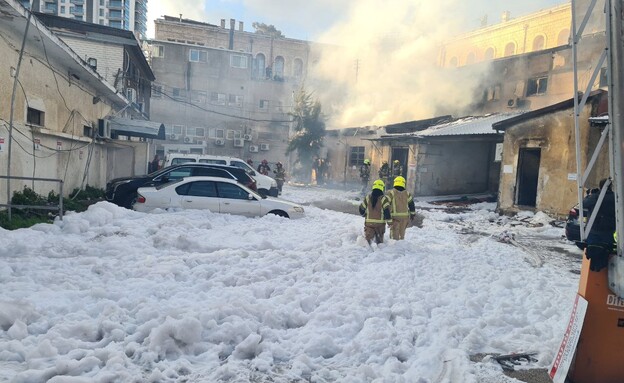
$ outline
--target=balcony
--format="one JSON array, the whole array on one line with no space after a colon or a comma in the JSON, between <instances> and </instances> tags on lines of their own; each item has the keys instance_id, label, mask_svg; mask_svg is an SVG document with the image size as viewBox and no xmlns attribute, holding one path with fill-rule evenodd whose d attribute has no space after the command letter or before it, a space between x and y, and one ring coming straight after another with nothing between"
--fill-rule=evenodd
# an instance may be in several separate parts
<instances>
[{"instance_id":1,"label":"balcony","mask_svg":"<svg viewBox=\"0 0 624 383\"><path fill-rule=\"evenodd\" d=\"M123 7L123 3L120 1L114 1L114 0L108 2L108 8L110 9L121 10Z\"/></svg>"},{"instance_id":2,"label":"balcony","mask_svg":"<svg viewBox=\"0 0 624 383\"><path fill-rule=\"evenodd\" d=\"M111 21L117 21L121 22L123 20L123 16L121 12L119 11L110 11L108 15L108 20Z\"/></svg>"},{"instance_id":3,"label":"balcony","mask_svg":"<svg viewBox=\"0 0 624 383\"><path fill-rule=\"evenodd\" d=\"M84 14L84 9L81 7L72 7L70 10L70 14L74 15L75 16L83 16Z\"/></svg>"},{"instance_id":4,"label":"balcony","mask_svg":"<svg viewBox=\"0 0 624 383\"><path fill-rule=\"evenodd\" d=\"M70 0L70 3L74 5L82 7L84 4L84 0Z\"/></svg>"}]
</instances>

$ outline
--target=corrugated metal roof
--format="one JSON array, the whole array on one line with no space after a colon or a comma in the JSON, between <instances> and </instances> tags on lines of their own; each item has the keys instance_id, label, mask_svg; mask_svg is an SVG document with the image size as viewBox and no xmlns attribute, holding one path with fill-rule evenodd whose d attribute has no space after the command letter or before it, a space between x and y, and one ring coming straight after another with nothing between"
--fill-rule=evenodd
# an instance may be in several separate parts
<instances>
[{"instance_id":1,"label":"corrugated metal roof","mask_svg":"<svg viewBox=\"0 0 624 383\"><path fill-rule=\"evenodd\" d=\"M447 123L436 125L422 131L417 132L416 136L421 137L444 136L467 135L477 135L494 134L496 133L492 126L494 123L518 116L525 112L516 112L514 113L508 113L492 114L484 116L474 116L466 117Z\"/></svg>"}]
</instances>

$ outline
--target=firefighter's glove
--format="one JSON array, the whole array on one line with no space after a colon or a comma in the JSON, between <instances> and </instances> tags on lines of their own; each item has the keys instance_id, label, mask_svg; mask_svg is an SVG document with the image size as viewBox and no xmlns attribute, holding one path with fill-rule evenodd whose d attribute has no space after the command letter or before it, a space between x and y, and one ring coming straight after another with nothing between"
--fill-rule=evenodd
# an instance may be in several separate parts
<instances>
[{"instance_id":1,"label":"firefighter's glove","mask_svg":"<svg viewBox=\"0 0 624 383\"><path fill-rule=\"evenodd\" d=\"M606 247L599 245L588 245L585 254L588 260L590 260L590 270L597 272L608 266L609 251Z\"/></svg>"}]
</instances>

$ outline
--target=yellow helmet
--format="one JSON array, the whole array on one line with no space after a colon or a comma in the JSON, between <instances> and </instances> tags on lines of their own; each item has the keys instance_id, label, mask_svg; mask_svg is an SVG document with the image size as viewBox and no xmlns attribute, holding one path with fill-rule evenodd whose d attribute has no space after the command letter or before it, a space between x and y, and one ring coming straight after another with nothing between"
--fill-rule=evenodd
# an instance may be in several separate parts
<instances>
[{"instance_id":1,"label":"yellow helmet","mask_svg":"<svg viewBox=\"0 0 624 383\"><path fill-rule=\"evenodd\" d=\"M366 165L369 165L370 164L370 160L368 159L366 159L362 162Z\"/></svg>"},{"instance_id":2,"label":"yellow helmet","mask_svg":"<svg viewBox=\"0 0 624 383\"><path fill-rule=\"evenodd\" d=\"M372 190L376 190L374 189L381 190L383 193L385 186L385 182L379 179L375 181L374 181L372 186Z\"/></svg>"},{"instance_id":3,"label":"yellow helmet","mask_svg":"<svg viewBox=\"0 0 624 383\"><path fill-rule=\"evenodd\" d=\"M401 162L398 160L394 160L394 162L393 160L394 164L398 164Z\"/></svg>"},{"instance_id":4,"label":"yellow helmet","mask_svg":"<svg viewBox=\"0 0 624 383\"><path fill-rule=\"evenodd\" d=\"M399 186L405 188L406 182L405 178L401 176L397 176L394 180L394 184L393 186L395 187Z\"/></svg>"}]
</instances>

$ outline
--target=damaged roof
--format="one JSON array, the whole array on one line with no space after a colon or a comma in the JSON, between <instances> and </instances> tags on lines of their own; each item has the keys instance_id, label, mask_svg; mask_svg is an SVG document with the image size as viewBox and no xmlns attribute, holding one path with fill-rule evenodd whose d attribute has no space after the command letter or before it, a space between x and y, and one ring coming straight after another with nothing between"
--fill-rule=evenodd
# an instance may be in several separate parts
<instances>
[{"instance_id":1,"label":"damaged roof","mask_svg":"<svg viewBox=\"0 0 624 383\"><path fill-rule=\"evenodd\" d=\"M492 127L495 123L522 115L524 112L516 112L514 113L499 113L482 116L471 116L465 117L449 122L432 126L425 130L418 132L417 136L425 137L444 136L469 135L487 135L496 134Z\"/></svg>"}]
</instances>

